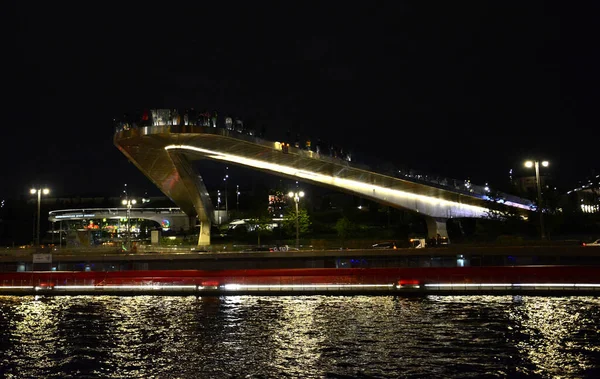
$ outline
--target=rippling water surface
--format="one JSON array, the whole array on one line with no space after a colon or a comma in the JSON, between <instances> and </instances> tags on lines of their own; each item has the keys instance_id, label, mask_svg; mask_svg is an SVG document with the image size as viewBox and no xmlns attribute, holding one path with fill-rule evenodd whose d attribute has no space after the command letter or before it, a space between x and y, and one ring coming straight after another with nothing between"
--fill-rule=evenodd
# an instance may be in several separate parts
<instances>
[{"instance_id":1,"label":"rippling water surface","mask_svg":"<svg viewBox=\"0 0 600 379\"><path fill-rule=\"evenodd\" d=\"M246 296L214 297L117 297L66 296L62 297L0 297L0 371L5 378L362 378L505 378L522 377L545 378L600 378L600 299L589 297L433 296L423 298L306 296L302 297L266 297Z\"/></svg>"}]
</instances>

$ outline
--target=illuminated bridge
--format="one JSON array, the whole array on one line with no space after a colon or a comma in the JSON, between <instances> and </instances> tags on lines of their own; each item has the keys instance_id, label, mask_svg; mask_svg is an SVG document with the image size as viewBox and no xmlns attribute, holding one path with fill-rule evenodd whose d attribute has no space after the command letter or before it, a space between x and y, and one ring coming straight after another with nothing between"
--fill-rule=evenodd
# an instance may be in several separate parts
<instances>
[{"instance_id":1,"label":"illuminated bridge","mask_svg":"<svg viewBox=\"0 0 600 379\"><path fill-rule=\"evenodd\" d=\"M129 209L125 208L87 208L85 209L67 209L50 211L48 220L53 223L64 221L103 220L103 219L120 220L128 218L133 219L140 219L151 220L160 225L164 229L171 229L178 230L181 228L188 229L190 225L190 218L178 208L133 208Z\"/></svg>"},{"instance_id":2,"label":"illuminated bridge","mask_svg":"<svg viewBox=\"0 0 600 379\"><path fill-rule=\"evenodd\" d=\"M291 146L287 143L269 141L230 129L207 126L181 125L155 125L118 127L114 136L114 145L190 218L198 217L200 225L198 245L210 245L210 228L214 214L212 204L202 178L193 168L192 162L207 159L246 167L288 178L331 188L393 207L412 211L423 215L427 222L429 236L434 237L438 234L447 237L446 223L449 218L487 218L491 209L512 209L526 217L534 204L529 200L503 194L501 202L491 201L486 194L489 189L464 183L431 182L418 175L401 175L397 173L381 173L359 164Z\"/></svg>"}]
</instances>

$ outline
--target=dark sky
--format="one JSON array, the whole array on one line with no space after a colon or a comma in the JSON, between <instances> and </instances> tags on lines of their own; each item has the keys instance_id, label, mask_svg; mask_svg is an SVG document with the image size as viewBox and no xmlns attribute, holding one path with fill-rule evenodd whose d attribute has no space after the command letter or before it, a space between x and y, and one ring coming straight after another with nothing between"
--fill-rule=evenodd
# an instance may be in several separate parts
<instances>
[{"instance_id":1,"label":"dark sky","mask_svg":"<svg viewBox=\"0 0 600 379\"><path fill-rule=\"evenodd\" d=\"M34 185L50 186L57 196L93 193L118 195L124 183L157 191L112 144L112 118L126 112L155 107L214 109L264 123L268 137L282 136L287 129L313 139L332 140L352 151L356 159L369 156L400 165L480 183L506 181L508 169L520 167L524 159L535 156L551 161L552 174L563 183L577 180L600 167L598 148L599 132L597 104L600 99L597 6L570 3L512 2L392 2L367 2L355 8L341 2L227 3L221 8L205 6L204 2L145 2L135 6L109 2L64 5L59 2L11 3L4 11L4 114L1 145L0 197L18 196Z\"/></svg>"}]
</instances>

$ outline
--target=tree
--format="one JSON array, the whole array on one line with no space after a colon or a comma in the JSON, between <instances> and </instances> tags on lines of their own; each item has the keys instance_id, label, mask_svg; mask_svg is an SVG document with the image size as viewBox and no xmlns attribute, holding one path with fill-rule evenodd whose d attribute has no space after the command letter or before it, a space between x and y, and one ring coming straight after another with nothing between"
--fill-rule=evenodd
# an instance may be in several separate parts
<instances>
[{"instance_id":1,"label":"tree","mask_svg":"<svg viewBox=\"0 0 600 379\"><path fill-rule=\"evenodd\" d=\"M286 232L290 235L295 235L296 231L296 211L294 207L288 207L285 212L283 222L283 227ZM303 208L299 208L298 213L298 218L299 234L301 235L305 234L309 232L312 224L309 217L307 210Z\"/></svg>"},{"instance_id":2,"label":"tree","mask_svg":"<svg viewBox=\"0 0 600 379\"><path fill-rule=\"evenodd\" d=\"M341 217L336 223L335 228L339 237L340 237L342 244L343 245L347 237L353 234L358 230L357 225L352 222L346 217Z\"/></svg>"},{"instance_id":3,"label":"tree","mask_svg":"<svg viewBox=\"0 0 600 379\"><path fill-rule=\"evenodd\" d=\"M254 230L257 236L257 245L261 246L261 236L268 234L273 223L272 219L266 210L265 210L259 214L255 217L250 219L249 222L254 226Z\"/></svg>"}]
</instances>

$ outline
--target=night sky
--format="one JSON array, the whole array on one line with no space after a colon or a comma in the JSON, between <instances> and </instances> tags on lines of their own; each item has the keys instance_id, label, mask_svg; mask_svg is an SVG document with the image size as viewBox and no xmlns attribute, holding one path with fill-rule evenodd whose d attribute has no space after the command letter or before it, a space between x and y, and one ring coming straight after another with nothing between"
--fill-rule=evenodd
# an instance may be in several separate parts
<instances>
[{"instance_id":1,"label":"night sky","mask_svg":"<svg viewBox=\"0 0 600 379\"><path fill-rule=\"evenodd\" d=\"M36 4L11 2L4 11L3 100L5 106L1 142L0 198L26 194L32 185L49 186L57 197L89 194L118 195L124 184L160 193L112 144L113 118L145 108L196 108L229 113L265 126L267 139L278 139L288 131L312 139L330 140L352 151L354 158L373 157L397 165L492 185L507 180L509 169L519 167L526 158L550 159L552 175L567 186L600 168L597 103L600 99L597 6L568 3L544 4L540 2L366 2L357 8L341 2L230 3L220 8L176 2L151 3L135 6L106 2L77 6L51 2ZM203 173L208 181L221 175L218 168Z\"/></svg>"}]
</instances>

